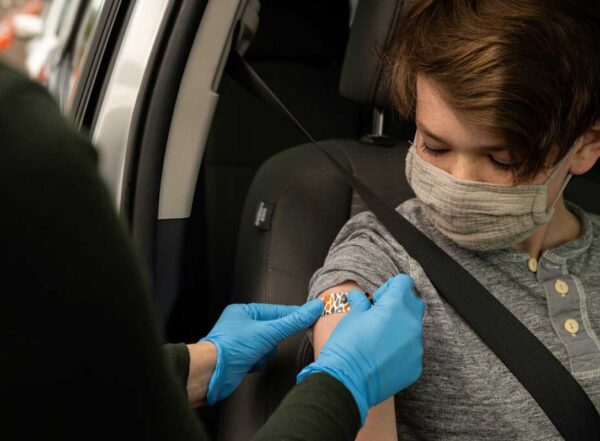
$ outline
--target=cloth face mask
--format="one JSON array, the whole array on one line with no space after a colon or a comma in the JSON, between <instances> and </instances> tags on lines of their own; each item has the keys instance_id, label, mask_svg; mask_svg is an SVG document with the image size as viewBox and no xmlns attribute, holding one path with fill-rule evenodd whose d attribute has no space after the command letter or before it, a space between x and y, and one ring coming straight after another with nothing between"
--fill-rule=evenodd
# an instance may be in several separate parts
<instances>
[{"instance_id":1,"label":"cloth face mask","mask_svg":"<svg viewBox=\"0 0 600 441\"><path fill-rule=\"evenodd\" d=\"M440 232L462 247L472 250L483 251L507 248L515 245L532 235L539 226L548 222L554 214L554 207L572 175L568 175L552 204L547 209L547 199L548 183L554 176L569 155L561 160L543 184L512 186L461 180L427 162L416 153L414 144L412 144L406 157L406 176L409 184L417 196L423 203L432 222Z\"/></svg>"}]
</instances>

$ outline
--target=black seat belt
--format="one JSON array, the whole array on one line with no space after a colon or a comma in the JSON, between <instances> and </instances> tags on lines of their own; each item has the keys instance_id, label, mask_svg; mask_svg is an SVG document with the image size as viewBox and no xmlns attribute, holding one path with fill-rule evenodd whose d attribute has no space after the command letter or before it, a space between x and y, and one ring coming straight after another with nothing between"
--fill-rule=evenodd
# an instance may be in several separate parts
<instances>
[{"instance_id":1,"label":"black seat belt","mask_svg":"<svg viewBox=\"0 0 600 441\"><path fill-rule=\"evenodd\" d=\"M569 372L539 340L482 285L466 270L425 235L358 179L327 151L320 146L247 63L235 50L231 52L225 71L246 89L287 119L297 128L324 154L352 188L358 193L368 207L408 254L419 262L437 291L444 297L515 376L537 402L564 438L568 440L600 440L600 415L580 385Z\"/></svg>"}]
</instances>

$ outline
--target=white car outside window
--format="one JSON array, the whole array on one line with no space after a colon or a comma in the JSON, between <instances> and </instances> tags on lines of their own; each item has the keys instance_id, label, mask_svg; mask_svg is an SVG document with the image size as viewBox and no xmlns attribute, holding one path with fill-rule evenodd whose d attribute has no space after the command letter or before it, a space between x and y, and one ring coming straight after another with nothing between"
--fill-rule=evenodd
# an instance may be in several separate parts
<instances>
[{"instance_id":1,"label":"white car outside window","mask_svg":"<svg viewBox=\"0 0 600 441\"><path fill-rule=\"evenodd\" d=\"M62 27L69 12L73 9L72 6L76 0L52 0L47 5L43 17L43 27L42 34L28 43L27 50L26 69L31 78L42 79L47 73L44 72L49 58L51 54L60 44L60 32Z\"/></svg>"}]
</instances>

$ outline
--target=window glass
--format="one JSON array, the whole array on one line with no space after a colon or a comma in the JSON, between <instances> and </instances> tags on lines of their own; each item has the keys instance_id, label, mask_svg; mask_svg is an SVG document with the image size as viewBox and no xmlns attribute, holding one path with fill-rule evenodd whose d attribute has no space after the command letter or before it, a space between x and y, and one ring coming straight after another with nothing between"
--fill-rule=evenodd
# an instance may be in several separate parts
<instances>
[{"instance_id":1,"label":"window glass","mask_svg":"<svg viewBox=\"0 0 600 441\"><path fill-rule=\"evenodd\" d=\"M71 55L71 70L68 97L67 100L67 112L71 108L74 92L77 86L81 74L81 70L88 56L92 39L99 23L100 12L106 0L90 0L83 15L83 18L79 26Z\"/></svg>"},{"instance_id":2,"label":"window glass","mask_svg":"<svg viewBox=\"0 0 600 441\"><path fill-rule=\"evenodd\" d=\"M61 10L56 29L56 33L58 36L60 32L63 27L65 20L69 15L69 13L72 7L75 3L73 0L64 0L64 4L62 6L62 10Z\"/></svg>"}]
</instances>

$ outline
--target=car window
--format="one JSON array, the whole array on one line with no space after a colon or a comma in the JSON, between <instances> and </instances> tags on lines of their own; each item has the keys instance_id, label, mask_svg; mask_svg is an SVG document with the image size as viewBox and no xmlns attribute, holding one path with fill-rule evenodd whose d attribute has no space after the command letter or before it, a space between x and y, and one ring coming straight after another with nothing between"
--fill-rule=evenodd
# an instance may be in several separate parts
<instances>
[{"instance_id":1,"label":"car window","mask_svg":"<svg viewBox=\"0 0 600 441\"><path fill-rule=\"evenodd\" d=\"M57 35L60 34L61 29L63 29L64 24L67 17L68 17L73 5L75 4L74 0L64 0L58 20L56 28L56 31Z\"/></svg>"},{"instance_id":2,"label":"car window","mask_svg":"<svg viewBox=\"0 0 600 441\"><path fill-rule=\"evenodd\" d=\"M44 25L44 30L43 34L47 37L54 37L58 35L58 26L60 19L60 17L63 12L63 6L69 0L50 0L46 5L42 14L42 18Z\"/></svg>"},{"instance_id":3,"label":"car window","mask_svg":"<svg viewBox=\"0 0 600 441\"><path fill-rule=\"evenodd\" d=\"M75 43L71 55L71 67L69 88L67 100L67 111L70 109L74 93L81 74L81 70L89 52L93 36L99 23L100 13L105 3L105 0L91 0L87 5L75 39Z\"/></svg>"}]
</instances>

